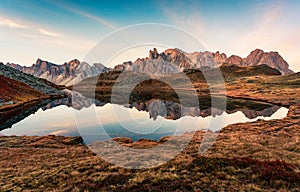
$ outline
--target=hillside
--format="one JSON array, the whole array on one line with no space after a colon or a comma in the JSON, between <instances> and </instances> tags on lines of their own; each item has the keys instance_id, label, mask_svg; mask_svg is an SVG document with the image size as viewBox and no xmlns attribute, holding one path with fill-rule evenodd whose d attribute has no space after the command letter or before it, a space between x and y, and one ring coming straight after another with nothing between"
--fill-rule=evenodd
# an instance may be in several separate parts
<instances>
[{"instance_id":1,"label":"hillside","mask_svg":"<svg viewBox=\"0 0 300 192\"><path fill-rule=\"evenodd\" d=\"M40 79L31 75L24 73L20 71L4 65L3 63L0 63L0 75L19 81L25 84L30 86L35 89L43 93L51 96L51 95L55 96L56 95L60 95L64 93L51 86L50 85L50 84L40 80Z\"/></svg>"},{"instance_id":2,"label":"hillside","mask_svg":"<svg viewBox=\"0 0 300 192\"><path fill-rule=\"evenodd\" d=\"M149 75L141 73L136 73L129 71L124 72L116 71L101 74L98 76L88 78L75 85L71 88L89 97L93 97L96 96L96 99L106 101L110 100L112 90L118 81L118 86L122 85L126 86L131 80L138 79L142 80L133 90L130 97L131 101L141 100L142 99L146 100L154 98L159 98L165 100L172 100L175 102L179 102L177 94L174 91L166 82L172 82L176 84L176 87L180 88L179 92L186 96L187 102L190 96L195 94L194 91L196 91L199 98L199 102L203 102L207 104L206 98L211 94L205 78L213 80L217 84L222 83L222 78L224 78L225 85L242 77L247 77L264 76L268 77L275 76L279 76L282 74L277 70L265 65L254 66L246 67L242 67L234 65L224 65L219 68L223 76L224 77L217 78L219 70L214 68L202 68L203 71L196 69L187 69L180 73L171 75L157 76L154 79ZM193 87L187 87L186 82L186 76L192 83ZM122 97L120 97L120 102L122 102ZM123 89L119 86L119 90Z\"/></svg>"},{"instance_id":3,"label":"hillside","mask_svg":"<svg viewBox=\"0 0 300 192\"><path fill-rule=\"evenodd\" d=\"M26 102L38 99L44 98L48 98L49 96L43 93L38 91L27 85L18 81L0 75L0 109L4 109L8 107L11 107L11 105L17 104L21 102Z\"/></svg>"},{"instance_id":4,"label":"hillside","mask_svg":"<svg viewBox=\"0 0 300 192\"><path fill-rule=\"evenodd\" d=\"M26 74L17 70L4 65L0 62L0 109L2 110L6 109L10 109L14 107L22 105L25 103L43 99L50 98L56 98L65 97L65 93L57 89L61 88L43 79L37 78L31 75Z\"/></svg>"}]
</instances>

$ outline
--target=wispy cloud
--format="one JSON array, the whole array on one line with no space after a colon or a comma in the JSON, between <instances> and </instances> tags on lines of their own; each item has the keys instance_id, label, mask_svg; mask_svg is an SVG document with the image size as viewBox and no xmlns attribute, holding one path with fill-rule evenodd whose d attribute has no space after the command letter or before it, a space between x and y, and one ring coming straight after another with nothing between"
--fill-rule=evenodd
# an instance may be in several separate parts
<instances>
[{"instance_id":1,"label":"wispy cloud","mask_svg":"<svg viewBox=\"0 0 300 192\"><path fill-rule=\"evenodd\" d=\"M57 63L61 63L74 58L82 59L93 44L94 43L85 38L71 35L71 34L66 35L59 30L52 26L43 24L44 25L27 20L23 18L14 18L8 17L4 15L0 15L0 41L3 42L0 48L1 55L0 60L3 61L15 62L26 65L30 65L37 57L48 58L52 61ZM13 50L22 50L16 54ZM74 46L75 43L81 46Z\"/></svg>"},{"instance_id":2,"label":"wispy cloud","mask_svg":"<svg viewBox=\"0 0 300 192\"><path fill-rule=\"evenodd\" d=\"M170 6L162 4L162 11L166 14L173 24L186 30L190 32L191 32L198 37L200 37L205 31L206 27L202 13L196 8L201 7L195 2L194 2L188 5L185 5L185 2L180 1L175 3L175 6ZM185 9L181 9L185 6L187 6L187 8Z\"/></svg>"},{"instance_id":3,"label":"wispy cloud","mask_svg":"<svg viewBox=\"0 0 300 192\"><path fill-rule=\"evenodd\" d=\"M273 46L273 49L277 49L282 47L278 47L278 42L282 43L286 38L287 40L286 32L292 28L290 26L284 27L284 23L279 23L278 21L284 18L284 10L282 5L278 4L263 4L261 3L257 9L263 9L264 11L256 16L261 19L254 20L252 24L249 29L244 31L236 36L232 41L233 44L238 46L241 51L246 51L252 48L261 48ZM247 40L247 43L240 44L245 40ZM263 7L265 7L272 7L269 9ZM285 27L285 31L281 30ZM277 47L276 44L274 44L277 43Z\"/></svg>"},{"instance_id":4,"label":"wispy cloud","mask_svg":"<svg viewBox=\"0 0 300 192\"><path fill-rule=\"evenodd\" d=\"M58 33L51 32L44 29L39 29L39 32L44 35L52 37L61 37L62 35Z\"/></svg>"},{"instance_id":5,"label":"wispy cloud","mask_svg":"<svg viewBox=\"0 0 300 192\"><path fill-rule=\"evenodd\" d=\"M6 27L8 27L15 30L22 29L21 34L21 35L32 36L32 37L35 36L42 35L52 37L60 37L63 36L59 33L43 29L42 27L37 24L24 21L21 22L21 21L17 22L13 19L9 19L5 17L1 16L0 17L0 28L1 26ZM27 24L22 24L25 23Z\"/></svg>"},{"instance_id":6,"label":"wispy cloud","mask_svg":"<svg viewBox=\"0 0 300 192\"><path fill-rule=\"evenodd\" d=\"M15 22L11 20L3 18L0 18L0 26L4 26L12 28L18 28L23 29L28 28L28 26L21 24Z\"/></svg>"},{"instance_id":7,"label":"wispy cloud","mask_svg":"<svg viewBox=\"0 0 300 192\"><path fill-rule=\"evenodd\" d=\"M300 69L299 64L300 60L298 56L300 47L300 39L297 34L299 34L300 30L300 26L295 24L299 18L298 10L292 9L284 4L284 1L280 2L277 2L277 4L259 4L259 7L256 9L264 10L258 15L258 18L264 18L262 19L258 19L253 22L252 27L247 31L241 33L232 40L232 45L236 46L241 52L246 53L255 48L261 48L267 51L278 51L289 64L291 69L295 71L299 71Z\"/></svg>"},{"instance_id":8,"label":"wispy cloud","mask_svg":"<svg viewBox=\"0 0 300 192\"><path fill-rule=\"evenodd\" d=\"M51 3L52 3L60 7L72 12L80 15L89 19L91 19L113 30L118 29L118 26L113 23L102 17L96 16L94 15L81 10L70 7L58 2L51 1Z\"/></svg>"},{"instance_id":9,"label":"wispy cloud","mask_svg":"<svg viewBox=\"0 0 300 192\"><path fill-rule=\"evenodd\" d=\"M103 18L97 16L91 15L93 14L88 13L72 8L68 8L69 10L73 12L81 15L85 17L93 20L112 29L117 29L118 27L114 24L111 22L110 22Z\"/></svg>"}]
</instances>

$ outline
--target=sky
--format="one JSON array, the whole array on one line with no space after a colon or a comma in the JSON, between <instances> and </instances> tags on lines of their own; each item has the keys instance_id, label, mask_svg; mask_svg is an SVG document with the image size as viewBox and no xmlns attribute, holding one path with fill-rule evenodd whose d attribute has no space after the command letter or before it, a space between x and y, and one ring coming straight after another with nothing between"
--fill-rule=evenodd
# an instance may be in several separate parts
<instances>
[{"instance_id":1,"label":"sky","mask_svg":"<svg viewBox=\"0 0 300 192\"><path fill-rule=\"evenodd\" d=\"M157 23L175 27L181 29L195 37L207 50L224 52L229 56L233 54L245 57L254 49L258 48L268 51L278 51L289 64L291 69L295 71L300 71L300 1L285 0L281 1L277 0L265 1L251 0L235 1L231 0L189 1L123 1L80 1L63 0L59 1L51 0L1 0L0 13L0 62L11 62L29 66L39 58L60 64L75 58L83 60L93 47L102 39L129 26L146 23ZM146 45L139 49L135 48L128 51L109 65L114 65L123 60L134 60L139 57L146 57L152 45ZM170 37L177 41L179 37L170 33ZM107 60L103 61L99 57L99 62L106 64ZM199 51L192 48L187 52ZM161 46L159 51L163 51L165 46ZM110 46L119 46L114 44Z\"/></svg>"}]
</instances>

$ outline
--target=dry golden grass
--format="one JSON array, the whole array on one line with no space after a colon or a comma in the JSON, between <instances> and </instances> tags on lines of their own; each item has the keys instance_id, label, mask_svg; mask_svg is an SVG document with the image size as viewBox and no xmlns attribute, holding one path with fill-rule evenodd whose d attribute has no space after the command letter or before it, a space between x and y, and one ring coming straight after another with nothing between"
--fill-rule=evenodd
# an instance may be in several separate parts
<instances>
[{"instance_id":1,"label":"dry golden grass","mask_svg":"<svg viewBox=\"0 0 300 192\"><path fill-rule=\"evenodd\" d=\"M197 132L188 146L180 155L165 164L155 168L135 170L120 168L106 162L92 152L85 146L81 144L81 138L55 136L33 137L0 137L0 149L1 153L0 164L0 191L19 191L23 190L36 191L151 191L261 191L300 191L300 145L299 141L300 131L299 115L300 111L300 105L291 106L288 117L282 120L260 121L250 123L230 125L223 129L220 133L216 143L204 154L199 154L198 149L203 137L204 132ZM159 142L148 140L141 140L137 142L133 142L129 139L122 138L114 139L128 147L143 148L153 147L170 139L166 137Z\"/></svg>"}]
</instances>

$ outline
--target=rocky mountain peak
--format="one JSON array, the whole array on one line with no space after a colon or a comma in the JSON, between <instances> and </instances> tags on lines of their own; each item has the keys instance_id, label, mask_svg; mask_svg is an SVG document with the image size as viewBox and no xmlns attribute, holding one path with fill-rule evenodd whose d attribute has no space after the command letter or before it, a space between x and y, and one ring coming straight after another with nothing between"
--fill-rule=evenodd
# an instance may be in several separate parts
<instances>
[{"instance_id":1,"label":"rocky mountain peak","mask_svg":"<svg viewBox=\"0 0 300 192\"><path fill-rule=\"evenodd\" d=\"M74 59L64 64L67 64L71 66L77 66L81 63L80 62L78 59Z\"/></svg>"},{"instance_id":2,"label":"rocky mountain peak","mask_svg":"<svg viewBox=\"0 0 300 192\"><path fill-rule=\"evenodd\" d=\"M35 65L39 66L44 65L44 66L53 64L45 60L43 60L39 58L38 58L35 63Z\"/></svg>"},{"instance_id":3,"label":"rocky mountain peak","mask_svg":"<svg viewBox=\"0 0 300 192\"><path fill-rule=\"evenodd\" d=\"M250 53L244 60L245 65L249 66L250 65L257 65L265 53L263 50L259 49L256 49Z\"/></svg>"},{"instance_id":4,"label":"rocky mountain peak","mask_svg":"<svg viewBox=\"0 0 300 192\"><path fill-rule=\"evenodd\" d=\"M284 74L290 74L294 72L289 69L289 65L288 64L278 52L272 52L274 51L268 52L264 52L264 51L260 49L255 49L257 50L252 51L247 57L243 59L243 65L247 66L251 66L256 65L266 64L273 68L275 68L282 72Z\"/></svg>"},{"instance_id":5,"label":"rocky mountain peak","mask_svg":"<svg viewBox=\"0 0 300 192\"><path fill-rule=\"evenodd\" d=\"M215 61L218 66L223 65L221 64L225 63L226 59L227 59L227 55L224 53L220 53L218 50L215 54L214 52L213 55Z\"/></svg>"},{"instance_id":6,"label":"rocky mountain peak","mask_svg":"<svg viewBox=\"0 0 300 192\"><path fill-rule=\"evenodd\" d=\"M152 50L149 50L149 58L152 59L157 59L159 54L158 53L156 48L154 48L152 52Z\"/></svg>"},{"instance_id":7,"label":"rocky mountain peak","mask_svg":"<svg viewBox=\"0 0 300 192\"><path fill-rule=\"evenodd\" d=\"M216 53L212 53L215 58L226 59L227 57L228 56L224 53L220 53L218 50Z\"/></svg>"},{"instance_id":8,"label":"rocky mountain peak","mask_svg":"<svg viewBox=\"0 0 300 192\"><path fill-rule=\"evenodd\" d=\"M35 63L37 65L38 65L44 61L42 59L38 58Z\"/></svg>"},{"instance_id":9,"label":"rocky mountain peak","mask_svg":"<svg viewBox=\"0 0 300 192\"><path fill-rule=\"evenodd\" d=\"M226 59L225 63L230 64L239 65L237 66L242 66L243 64L243 59L240 57L236 55L233 55L231 56L227 59Z\"/></svg>"},{"instance_id":10,"label":"rocky mountain peak","mask_svg":"<svg viewBox=\"0 0 300 192\"><path fill-rule=\"evenodd\" d=\"M44 72L45 71L49 69L51 67L52 63L50 63L47 61L41 60L43 59L38 58L36 62L33 66L35 69L36 70L38 69Z\"/></svg>"},{"instance_id":11,"label":"rocky mountain peak","mask_svg":"<svg viewBox=\"0 0 300 192\"><path fill-rule=\"evenodd\" d=\"M265 52L261 49L258 49L258 48L254 50L249 54L252 55L257 55L262 54Z\"/></svg>"},{"instance_id":12,"label":"rocky mountain peak","mask_svg":"<svg viewBox=\"0 0 300 192\"><path fill-rule=\"evenodd\" d=\"M168 49L163 52L168 56L169 56L174 59L177 58L183 58L185 56L185 52L184 52L181 50L177 48L173 48L175 49Z\"/></svg>"}]
</instances>

